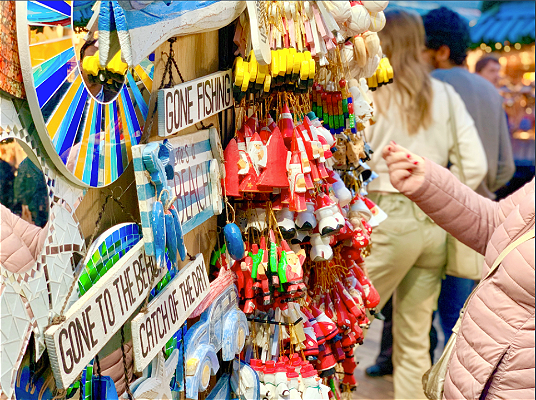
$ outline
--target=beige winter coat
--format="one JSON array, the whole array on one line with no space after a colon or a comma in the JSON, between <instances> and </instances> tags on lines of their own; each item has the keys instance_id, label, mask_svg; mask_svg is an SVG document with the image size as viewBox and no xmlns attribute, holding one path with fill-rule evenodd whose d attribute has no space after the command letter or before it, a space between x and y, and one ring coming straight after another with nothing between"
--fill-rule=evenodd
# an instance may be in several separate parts
<instances>
[{"instance_id":1,"label":"beige winter coat","mask_svg":"<svg viewBox=\"0 0 536 400\"><path fill-rule=\"evenodd\" d=\"M446 377L444 397L448 399L535 399L535 243L533 239L520 245L505 258L494 275L480 286L472 299L464 316L459 334ZM439 225L469 246L485 255L484 276L504 248L511 242L535 226L535 215L534 180L507 198L497 203L480 196L462 184L444 168L426 160L426 175L424 184L412 194L408 196Z\"/></svg>"}]
</instances>

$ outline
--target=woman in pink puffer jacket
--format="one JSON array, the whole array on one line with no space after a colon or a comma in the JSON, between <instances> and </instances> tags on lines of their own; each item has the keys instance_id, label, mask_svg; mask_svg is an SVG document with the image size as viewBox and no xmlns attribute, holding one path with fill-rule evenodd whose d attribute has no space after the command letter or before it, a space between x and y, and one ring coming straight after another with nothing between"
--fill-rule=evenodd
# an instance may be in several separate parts
<instances>
[{"instance_id":1,"label":"woman in pink puffer jacket","mask_svg":"<svg viewBox=\"0 0 536 400\"><path fill-rule=\"evenodd\" d=\"M450 361L445 382L444 399L535 399L535 248L534 238L520 245L505 257L497 271L480 286L468 305ZM534 179L509 197L497 203L480 196L462 184L447 170L430 161L426 160L391 142L382 152L389 169L391 182L395 188L412 200L440 226L467 245L485 255L484 277L500 253L510 243L535 227L535 206Z\"/></svg>"}]
</instances>

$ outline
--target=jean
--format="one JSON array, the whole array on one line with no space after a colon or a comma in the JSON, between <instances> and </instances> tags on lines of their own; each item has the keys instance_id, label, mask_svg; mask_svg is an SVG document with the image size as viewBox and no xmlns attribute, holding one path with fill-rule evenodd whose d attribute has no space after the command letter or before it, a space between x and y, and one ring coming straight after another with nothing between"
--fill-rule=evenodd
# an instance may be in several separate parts
<instances>
[{"instance_id":1,"label":"jean","mask_svg":"<svg viewBox=\"0 0 536 400\"><path fill-rule=\"evenodd\" d=\"M454 326L459 318L459 314L466 300L474 288L475 281L448 275L442 282L440 295L438 301L438 311L440 322L445 338L445 342L447 342L451 335Z\"/></svg>"}]
</instances>

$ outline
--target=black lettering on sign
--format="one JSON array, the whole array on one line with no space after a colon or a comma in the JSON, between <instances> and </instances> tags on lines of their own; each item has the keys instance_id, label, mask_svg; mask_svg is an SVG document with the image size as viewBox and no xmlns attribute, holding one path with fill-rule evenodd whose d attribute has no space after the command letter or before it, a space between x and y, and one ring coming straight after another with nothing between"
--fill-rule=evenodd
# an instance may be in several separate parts
<instances>
[{"instance_id":1,"label":"black lettering on sign","mask_svg":"<svg viewBox=\"0 0 536 400\"><path fill-rule=\"evenodd\" d=\"M113 307L112 299L110 293L108 289L104 289L104 299L107 315L107 321L108 319L109 326L113 326L115 323L115 315Z\"/></svg>"},{"instance_id":2,"label":"black lettering on sign","mask_svg":"<svg viewBox=\"0 0 536 400\"><path fill-rule=\"evenodd\" d=\"M208 106L205 106L205 115L208 115L212 113L212 101L209 93L207 90L207 86L209 87L211 92L212 92L212 84L210 79L207 79L204 84L204 91L206 102L204 99L204 104L208 104Z\"/></svg>"},{"instance_id":3,"label":"black lettering on sign","mask_svg":"<svg viewBox=\"0 0 536 400\"><path fill-rule=\"evenodd\" d=\"M191 108L193 104L193 102L194 101L190 100L190 92L192 91L192 87L191 85L186 88L186 89L187 109L187 122L188 124L192 124L193 123L193 119L191 115Z\"/></svg>"},{"instance_id":4,"label":"black lettering on sign","mask_svg":"<svg viewBox=\"0 0 536 400\"><path fill-rule=\"evenodd\" d=\"M171 326L170 326L168 309L167 305L169 300L173 298L172 297L171 294L168 298L168 301L164 301L162 307L162 320L164 328L164 329L169 330ZM166 326L167 323L167 328Z\"/></svg>"},{"instance_id":5,"label":"black lettering on sign","mask_svg":"<svg viewBox=\"0 0 536 400\"><path fill-rule=\"evenodd\" d=\"M120 279L120 277L119 275L112 283L114 287L115 287L117 292L117 296L119 300L120 307L122 315L124 315L123 302L122 304L121 295L120 289L118 284Z\"/></svg>"},{"instance_id":6,"label":"black lettering on sign","mask_svg":"<svg viewBox=\"0 0 536 400\"><path fill-rule=\"evenodd\" d=\"M224 81L223 77L219 77L218 80L218 90L219 104L218 111L220 111L225 105L225 92Z\"/></svg>"},{"instance_id":7,"label":"black lettering on sign","mask_svg":"<svg viewBox=\"0 0 536 400\"><path fill-rule=\"evenodd\" d=\"M180 97L180 90L176 90L173 95L173 103L174 101L173 110L174 116L173 121L175 130L179 129L181 126L181 118Z\"/></svg>"},{"instance_id":8,"label":"black lettering on sign","mask_svg":"<svg viewBox=\"0 0 536 400\"><path fill-rule=\"evenodd\" d=\"M64 327L60 332L59 337L59 348L62 362L62 366L65 373L68 374L73 370L74 365L74 361L71 348L70 346L67 350L68 351L64 351L64 343L63 337L67 340L69 336L67 331ZM69 366L67 366L66 360L70 360Z\"/></svg>"},{"instance_id":9,"label":"black lettering on sign","mask_svg":"<svg viewBox=\"0 0 536 400\"><path fill-rule=\"evenodd\" d=\"M98 303L103 327L104 329L105 334L107 334L107 327L104 315L102 303L101 303L103 296L101 293L100 295L96 297L95 301Z\"/></svg>"},{"instance_id":10,"label":"black lettering on sign","mask_svg":"<svg viewBox=\"0 0 536 400\"><path fill-rule=\"evenodd\" d=\"M178 300L175 299L175 297L176 289L174 289L172 293L174 307L173 307L175 314L175 320L178 320L179 316L178 315Z\"/></svg>"},{"instance_id":11,"label":"black lettering on sign","mask_svg":"<svg viewBox=\"0 0 536 400\"><path fill-rule=\"evenodd\" d=\"M69 323L68 327L69 339L72 351L74 362L76 364L78 364L81 358L80 344L78 339L77 332L76 322L74 320Z\"/></svg>"},{"instance_id":12,"label":"black lettering on sign","mask_svg":"<svg viewBox=\"0 0 536 400\"><path fill-rule=\"evenodd\" d=\"M173 93L169 91L166 95L166 110L168 110L167 114L166 123L166 130L169 135L173 130L174 126L174 119L173 98Z\"/></svg>"},{"instance_id":13,"label":"black lettering on sign","mask_svg":"<svg viewBox=\"0 0 536 400\"><path fill-rule=\"evenodd\" d=\"M83 317L87 323L87 325L89 329L89 334L92 348L93 347L95 347L98 343L98 339L94 339L93 332L94 327L95 329L95 323L90 321L90 317L89 313L91 309L91 305L88 305L84 311L83 316Z\"/></svg>"},{"instance_id":14,"label":"black lettering on sign","mask_svg":"<svg viewBox=\"0 0 536 400\"><path fill-rule=\"evenodd\" d=\"M136 299L133 294L133 288L134 284L131 280L130 273L131 268L129 265L125 270L124 274L125 276L125 283L127 287L128 291L129 299L131 307L134 303L135 303Z\"/></svg>"},{"instance_id":15,"label":"black lettering on sign","mask_svg":"<svg viewBox=\"0 0 536 400\"><path fill-rule=\"evenodd\" d=\"M198 84L197 82L197 88L198 108L198 114L197 119L199 120L203 119L201 116L201 111L204 111L204 103L203 86L203 82L199 82ZM203 98L203 106L201 106L201 101Z\"/></svg>"},{"instance_id":16,"label":"black lettering on sign","mask_svg":"<svg viewBox=\"0 0 536 400\"><path fill-rule=\"evenodd\" d=\"M187 123L188 110L187 105L187 99L183 98L185 97L182 90L179 91L180 95L180 126L178 127L182 127L183 123L183 119L185 124Z\"/></svg>"},{"instance_id":17,"label":"black lettering on sign","mask_svg":"<svg viewBox=\"0 0 536 400\"><path fill-rule=\"evenodd\" d=\"M226 94L225 99L225 108L229 106L230 106L231 98L231 79L229 74L226 74L224 78L225 79L224 88Z\"/></svg>"},{"instance_id":18,"label":"black lettering on sign","mask_svg":"<svg viewBox=\"0 0 536 400\"><path fill-rule=\"evenodd\" d=\"M139 332L141 333L139 334L140 340L140 346L142 350L142 356L145 357L147 356L149 349L149 348L144 347L143 343L143 339L144 335L143 336L142 331L145 331L145 324L142 322L140 325Z\"/></svg>"}]
</instances>

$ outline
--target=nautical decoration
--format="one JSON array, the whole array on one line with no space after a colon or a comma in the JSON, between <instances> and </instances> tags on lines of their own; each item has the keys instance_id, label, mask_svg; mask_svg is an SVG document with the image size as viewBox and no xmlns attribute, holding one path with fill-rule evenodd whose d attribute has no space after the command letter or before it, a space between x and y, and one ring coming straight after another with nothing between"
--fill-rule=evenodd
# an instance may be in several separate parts
<instances>
[{"instance_id":1,"label":"nautical decoration","mask_svg":"<svg viewBox=\"0 0 536 400\"><path fill-rule=\"evenodd\" d=\"M151 217L154 204L160 200L171 212L179 217L176 221L181 223L175 229L178 250L182 260L186 253L182 241L183 236L222 210L221 177L211 172L211 163L217 163L220 170L218 159L221 145L212 148L211 143L219 143L219 135L214 127L191 134L175 137L163 142L152 142L147 145L139 145L132 148L134 163L134 172L136 181L141 218L143 236L145 242L147 255L156 255L154 242L155 238L154 228L151 222ZM169 193L163 191L166 187ZM165 219L161 221L165 226Z\"/></svg>"},{"instance_id":2,"label":"nautical decoration","mask_svg":"<svg viewBox=\"0 0 536 400\"><path fill-rule=\"evenodd\" d=\"M73 183L80 186L102 187L110 184L123 173L131 159L131 146L139 144L148 112L148 100L152 90L153 64L148 58L141 59L123 74L115 74L119 70L104 63L106 70L100 70L97 62L95 71L84 61L99 51L97 39L98 27L93 23L96 18L84 19L80 9L88 10L90 14L98 14L99 5L111 2L57 1L47 4L37 1L17 2L17 30L22 71L29 105L36 128L47 154L58 170ZM88 32L84 40L75 34L75 28ZM105 84L97 79L102 74L111 74ZM110 79L115 83L109 84Z\"/></svg>"}]
</instances>

